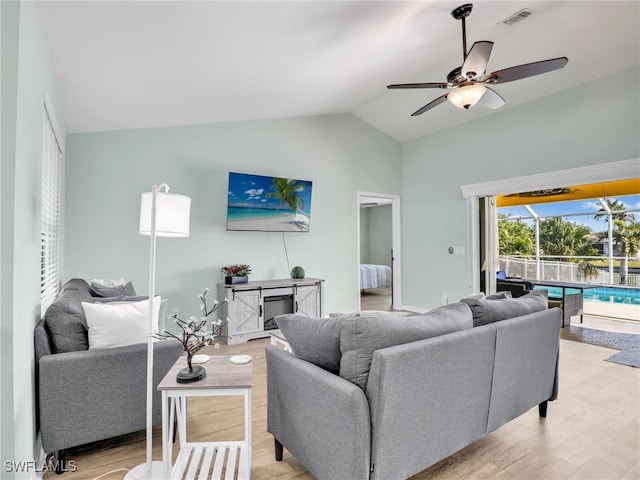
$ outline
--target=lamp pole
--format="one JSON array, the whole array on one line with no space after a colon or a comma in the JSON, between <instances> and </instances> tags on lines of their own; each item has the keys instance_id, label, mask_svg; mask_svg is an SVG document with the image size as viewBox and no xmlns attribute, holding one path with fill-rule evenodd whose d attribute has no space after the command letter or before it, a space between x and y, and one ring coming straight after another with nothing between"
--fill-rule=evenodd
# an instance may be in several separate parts
<instances>
[{"instance_id":1,"label":"lamp pole","mask_svg":"<svg viewBox=\"0 0 640 480\"><path fill-rule=\"evenodd\" d=\"M146 390L146 462L135 467L125 476L125 480L160 479L164 478L164 466L162 461L152 461L153 395L153 345L154 325L156 241L157 236L182 237L189 236L189 214L191 199L182 195L169 194L169 187L166 183L159 186L153 185L151 194L146 193L142 195L140 218L140 234L150 235L149 270L149 305L146 377L147 381ZM157 220L160 213L160 221Z\"/></svg>"}]
</instances>

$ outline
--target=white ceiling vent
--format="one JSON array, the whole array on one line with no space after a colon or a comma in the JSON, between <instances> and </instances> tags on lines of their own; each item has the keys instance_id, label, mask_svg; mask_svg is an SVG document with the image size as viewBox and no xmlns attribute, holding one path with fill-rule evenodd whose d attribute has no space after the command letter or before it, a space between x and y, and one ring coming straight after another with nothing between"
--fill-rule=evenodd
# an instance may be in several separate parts
<instances>
[{"instance_id":1,"label":"white ceiling vent","mask_svg":"<svg viewBox=\"0 0 640 480\"><path fill-rule=\"evenodd\" d=\"M523 20L529 16L534 12L526 8L519 11L498 23L499 24L512 25L519 22Z\"/></svg>"}]
</instances>

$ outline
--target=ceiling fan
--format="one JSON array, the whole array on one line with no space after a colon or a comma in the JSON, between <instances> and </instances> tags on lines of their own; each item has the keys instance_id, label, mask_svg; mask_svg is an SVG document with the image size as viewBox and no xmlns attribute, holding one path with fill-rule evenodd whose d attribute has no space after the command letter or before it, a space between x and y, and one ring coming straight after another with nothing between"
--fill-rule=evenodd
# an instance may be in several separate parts
<instances>
[{"instance_id":1,"label":"ceiling fan","mask_svg":"<svg viewBox=\"0 0 640 480\"><path fill-rule=\"evenodd\" d=\"M486 75L486 69L494 43L490 41L476 41L467 53L465 18L472 12L473 4L464 4L453 10L450 14L457 20L461 20L462 24L463 56L463 64L450 72L447 77L447 82L398 84L388 85L388 89L438 88L445 89L453 90L437 98L413 113L412 116L417 116L431 109L449 99L457 107L467 109L478 103L492 109L496 109L505 104L505 100L496 92L488 86L527 78L562 68L568 63L568 57L561 57L515 66L496 71Z\"/></svg>"}]
</instances>

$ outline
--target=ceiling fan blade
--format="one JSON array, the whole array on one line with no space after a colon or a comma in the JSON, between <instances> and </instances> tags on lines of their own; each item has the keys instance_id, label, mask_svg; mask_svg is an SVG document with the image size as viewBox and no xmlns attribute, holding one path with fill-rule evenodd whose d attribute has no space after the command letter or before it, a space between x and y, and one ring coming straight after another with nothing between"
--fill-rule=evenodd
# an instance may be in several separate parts
<instances>
[{"instance_id":1,"label":"ceiling fan blade","mask_svg":"<svg viewBox=\"0 0 640 480\"><path fill-rule=\"evenodd\" d=\"M550 59L516 66L493 72L486 77L483 81L490 84L503 83L526 78L542 74L562 68L568 63L568 57L560 57L558 58Z\"/></svg>"},{"instance_id":2,"label":"ceiling fan blade","mask_svg":"<svg viewBox=\"0 0 640 480\"><path fill-rule=\"evenodd\" d=\"M402 89L423 88L440 88L444 89L446 88L450 88L448 84L440 82L441 83L420 83L398 84L387 85L387 89Z\"/></svg>"},{"instance_id":3,"label":"ceiling fan blade","mask_svg":"<svg viewBox=\"0 0 640 480\"><path fill-rule=\"evenodd\" d=\"M493 46L493 42L489 41L479 41L474 43L467 55L461 68L461 74L470 80L483 77L486 72L486 68L490 57Z\"/></svg>"},{"instance_id":4,"label":"ceiling fan blade","mask_svg":"<svg viewBox=\"0 0 640 480\"><path fill-rule=\"evenodd\" d=\"M486 91L478 101L478 103L488 108L495 109L499 108L505 104L505 100L496 92L492 89L486 86Z\"/></svg>"},{"instance_id":5,"label":"ceiling fan blade","mask_svg":"<svg viewBox=\"0 0 640 480\"><path fill-rule=\"evenodd\" d=\"M437 98L421 108L412 114L411 116L417 116L429 110L446 101L447 97L447 93Z\"/></svg>"}]
</instances>

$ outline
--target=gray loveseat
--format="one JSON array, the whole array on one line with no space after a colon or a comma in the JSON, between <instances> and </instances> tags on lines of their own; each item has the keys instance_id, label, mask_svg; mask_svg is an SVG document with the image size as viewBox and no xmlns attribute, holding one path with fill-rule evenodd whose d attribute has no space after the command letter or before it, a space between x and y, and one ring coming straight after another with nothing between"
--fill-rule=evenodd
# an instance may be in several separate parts
<instances>
[{"instance_id":1,"label":"gray loveseat","mask_svg":"<svg viewBox=\"0 0 640 480\"><path fill-rule=\"evenodd\" d=\"M268 430L275 438L276 460L281 460L284 446L319 480L383 480L406 479L479 439L537 405L541 417L546 416L547 402L557 396L557 367L561 311L556 308L547 310L545 297L524 298L523 312L534 311L514 318L499 320L519 309L513 303L522 299L476 299L439 308L420 316L406 317L352 317L312 319L290 315L278 317L277 322L293 349L293 354L271 345L266 347L268 382ZM508 302L507 308L498 307L498 300Z\"/></svg>"},{"instance_id":2,"label":"gray loveseat","mask_svg":"<svg viewBox=\"0 0 640 480\"><path fill-rule=\"evenodd\" d=\"M146 365L147 343L112 348L88 349L87 325L81 302L97 302L99 295L136 292L125 291L101 292L92 291L88 283L81 279L72 279L63 286L59 295L35 329L36 376L39 407L39 423L44 451L48 454L54 453L59 461L58 465L64 465L64 450L73 447L145 429L146 425ZM162 341L154 343L154 383L153 424L161 424L161 411L160 394L154 389L183 351L180 343L176 341ZM139 297L119 295L102 300L122 300Z\"/></svg>"}]
</instances>

